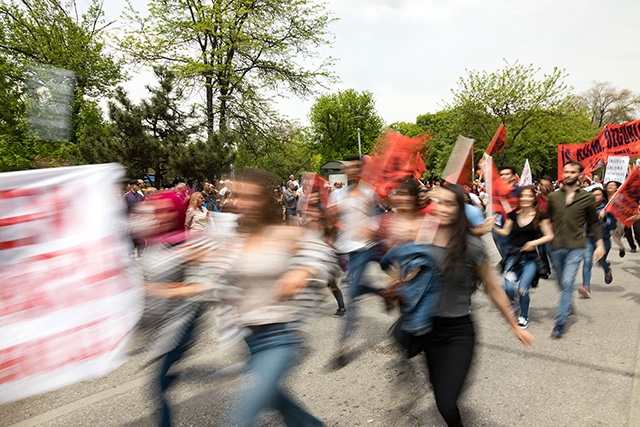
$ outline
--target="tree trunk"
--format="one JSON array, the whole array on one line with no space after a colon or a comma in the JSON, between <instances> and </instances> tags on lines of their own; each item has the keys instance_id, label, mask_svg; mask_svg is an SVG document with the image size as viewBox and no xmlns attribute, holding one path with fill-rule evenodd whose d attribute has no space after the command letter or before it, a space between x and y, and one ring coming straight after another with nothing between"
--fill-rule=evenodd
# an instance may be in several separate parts
<instances>
[{"instance_id":1,"label":"tree trunk","mask_svg":"<svg viewBox=\"0 0 640 427\"><path fill-rule=\"evenodd\" d=\"M210 140L213 138L214 132L214 118L213 83L213 78L208 74L205 78L206 104L206 123L207 135Z\"/></svg>"}]
</instances>

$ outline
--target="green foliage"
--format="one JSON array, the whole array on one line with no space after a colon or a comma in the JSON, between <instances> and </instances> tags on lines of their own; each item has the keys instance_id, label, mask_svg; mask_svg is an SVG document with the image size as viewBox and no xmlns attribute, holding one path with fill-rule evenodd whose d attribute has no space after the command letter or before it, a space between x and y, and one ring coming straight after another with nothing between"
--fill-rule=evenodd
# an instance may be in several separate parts
<instances>
[{"instance_id":1,"label":"green foliage","mask_svg":"<svg viewBox=\"0 0 640 427\"><path fill-rule=\"evenodd\" d=\"M157 67L154 72L159 80L158 87L146 86L151 96L137 105L131 102L122 88L116 90L115 101L109 102L109 116L113 123L112 147L119 161L126 166L129 176L141 177L153 169L159 186L165 184L165 175L172 170L172 162L180 157L196 131L193 111L185 113L179 109L184 99L183 90L176 87L176 77L173 72Z\"/></svg>"},{"instance_id":2,"label":"green foliage","mask_svg":"<svg viewBox=\"0 0 640 427\"><path fill-rule=\"evenodd\" d=\"M498 155L503 162L508 153L525 128L542 119L559 114L574 108L569 88L564 82L566 75L564 70L554 68L551 74L545 74L540 78L536 77L540 70L531 65L527 66L516 63L512 65L508 63L505 68L491 73L484 71L468 71L468 77L459 79L457 90L452 90L453 100L450 108L458 117L458 123L465 136L476 139L479 148L486 148L499 124L504 124L507 129L506 148Z\"/></svg>"},{"instance_id":3,"label":"green foliage","mask_svg":"<svg viewBox=\"0 0 640 427\"><path fill-rule=\"evenodd\" d=\"M282 179L286 179L291 174L298 176L303 172L318 172L321 165L319 156L313 154L304 142L306 138L305 132L303 129L287 124L272 129L268 134L257 134L250 137L238 148L236 165L238 169L245 167L260 168L271 172Z\"/></svg>"},{"instance_id":4,"label":"green foliage","mask_svg":"<svg viewBox=\"0 0 640 427\"><path fill-rule=\"evenodd\" d=\"M106 23L103 18L102 2L98 0L91 0L89 7L84 14L79 16L75 0L63 3L59 0L16 0L10 3L0 2L0 25L4 29L0 33L0 49L17 63L24 64L31 63L49 65L76 72L77 84L82 93L91 96L98 96L122 78L120 63L111 55L105 53L105 46L102 37L104 30L112 23Z\"/></svg>"},{"instance_id":5,"label":"green foliage","mask_svg":"<svg viewBox=\"0 0 640 427\"><path fill-rule=\"evenodd\" d=\"M327 15L324 5L308 0L214 0L207 2L199 0L149 0L148 13L142 14L135 10L130 3L126 15L131 25L128 34L120 39L120 46L138 63L154 65L162 64L174 70L184 81L189 82L205 93L205 121L208 138L214 134L216 119L222 132L237 130L244 134L264 132L274 124L276 118L267 95L268 90L280 97L287 92L297 95L309 95L317 84L331 77L328 68L332 63L331 59L318 58L318 47L328 44L328 24L333 20ZM299 64L304 59L321 60L312 70Z\"/></svg>"},{"instance_id":6,"label":"green foliage","mask_svg":"<svg viewBox=\"0 0 640 427\"><path fill-rule=\"evenodd\" d=\"M384 125L383 121L377 114L375 108L375 101L371 92L367 91L359 92L353 89L349 89L332 94L320 96L315 102L311 109L309 117L312 129L312 151L322 157L322 163L333 160L341 160L345 155L358 153L358 134L357 129L361 128L362 155L368 154L371 150ZM359 120L354 120L354 117L363 117Z\"/></svg>"}]
</instances>

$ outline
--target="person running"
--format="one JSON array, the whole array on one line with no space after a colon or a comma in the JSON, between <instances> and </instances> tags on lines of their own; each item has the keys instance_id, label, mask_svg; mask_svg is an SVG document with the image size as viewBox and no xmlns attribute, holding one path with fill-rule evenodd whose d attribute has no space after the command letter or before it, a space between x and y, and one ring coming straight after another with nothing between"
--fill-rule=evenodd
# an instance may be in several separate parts
<instances>
[{"instance_id":1,"label":"person running","mask_svg":"<svg viewBox=\"0 0 640 427\"><path fill-rule=\"evenodd\" d=\"M579 187L579 179L584 169L583 165L576 161L569 161L563 167L564 183L561 189L548 195L547 213L553 226L554 234L550 256L561 290L554 327L551 334L552 338L559 339L563 336L567 319L571 312L574 282L586 245L586 240L584 236L585 224L587 228L587 234L595 235L595 249L593 257L594 261L600 260L605 252L604 244L602 238L602 228L596 212L595 199L593 195Z\"/></svg>"},{"instance_id":2,"label":"person running","mask_svg":"<svg viewBox=\"0 0 640 427\"><path fill-rule=\"evenodd\" d=\"M596 187L590 191L594 196L597 208L597 213L602 225L602 238L605 250L605 253L597 263L604 269L604 280L606 284L610 284L613 278L611 266L607 259L611 247L610 232L616 229L617 223L615 217L604 209L608 201L607 195L602 188ZM583 283L582 287L578 288L578 292L582 298L590 298L590 287L593 263L593 257L595 249L595 240L593 235L586 235L587 246L583 256L583 267L582 271Z\"/></svg>"},{"instance_id":3,"label":"person running","mask_svg":"<svg viewBox=\"0 0 640 427\"><path fill-rule=\"evenodd\" d=\"M516 313L516 294L519 294L519 309L518 326L523 329L527 329L529 322L529 311L530 299L529 290L537 272L537 265L538 257L536 248L553 240L553 233L548 219L541 216L534 186L529 185L521 187L516 208L507 215L507 221L502 229L495 227L495 231L502 237L509 237L510 248L505 257L504 271L505 289L510 301ZM538 237L541 231L543 236Z\"/></svg>"},{"instance_id":4,"label":"person running","mask_svg":"<svg viewBox=\"0 0 640 427\"><path fill-rule=\"evenodd\" d=\"M630 245L630 249L632 253L636 252L635 244L629 234L626 227L622 222L618 221L615 229L611 233L611 237L618 247L619 249L619 257L622 258L626 255L626 251L624 245L622 241L622 237L625 236ZM621 185L618 181L610 181L605 184L605 188L607 193L607 197L609 200L612 199Z\"/></svg>"},{"instance_id":5,"label":"person running","mask_svg":"<svg viewBox=\"0 0 640 427\"><path fill-rule=\"evenodd\" d=\"M437 407L448 426L463 426L457 403L471 365L476 340L471 313L471 295L475 292L479 280L484 283L486 292L512 329L518 340L527 347L533 346L534 338L529 332L518 327L506 294L495 278L492 267L481 239L470 234L469 224L464 213L464 190L458 185L448 185L437 188L434 200L434 214L440 220L433 242L429 246L440 267L439 277L441 292L433 314L431 331L422 340L422 350L426 356L430 382L432 384Z\"/></svg>"}]
</instances>

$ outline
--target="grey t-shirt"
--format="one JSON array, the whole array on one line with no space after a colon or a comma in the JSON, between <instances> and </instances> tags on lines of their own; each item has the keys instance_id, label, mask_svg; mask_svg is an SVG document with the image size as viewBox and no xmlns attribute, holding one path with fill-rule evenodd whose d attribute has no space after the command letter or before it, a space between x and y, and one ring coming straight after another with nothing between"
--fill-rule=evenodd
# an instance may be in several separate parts
<instances>
[{"instance_id":1,"label":"grey t-shirt","mask_svg":"<svg viewBox=\"0 0 640 427\"><path fill-rule=\"evenodd\" d=\"M449 318L465 316L470 313L471 297L476 288L476 285L479 279L476 271L476 267L488 259L482 240L478 237L469 235L467 239L467 253L465 257L458 259L455 265L447 272L442 274L441 279L441 294L434 315L436 317L445 317ZM433 253L438 260L440 265L443 266L446 255L446 248L436 246L432 246Z\"/></svg>"}]
</instances>

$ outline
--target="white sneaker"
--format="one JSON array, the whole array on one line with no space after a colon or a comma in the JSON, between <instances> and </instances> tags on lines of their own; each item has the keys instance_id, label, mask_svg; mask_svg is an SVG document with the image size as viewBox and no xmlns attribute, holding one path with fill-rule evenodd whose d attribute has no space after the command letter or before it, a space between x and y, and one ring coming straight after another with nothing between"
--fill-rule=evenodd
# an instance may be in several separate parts
<instances>
[{"instance_id":1,"label":"white sneaker","mask_svg":"<svg viewBox=\"0 0 640 427\"><path fill-rule=\"evenodd\" d=\"M518 326L522 329L526 329L527 328L529 323L528 319L522 316L519 316L517 322L518 322Z\"/></svg>"}]
</instances>

